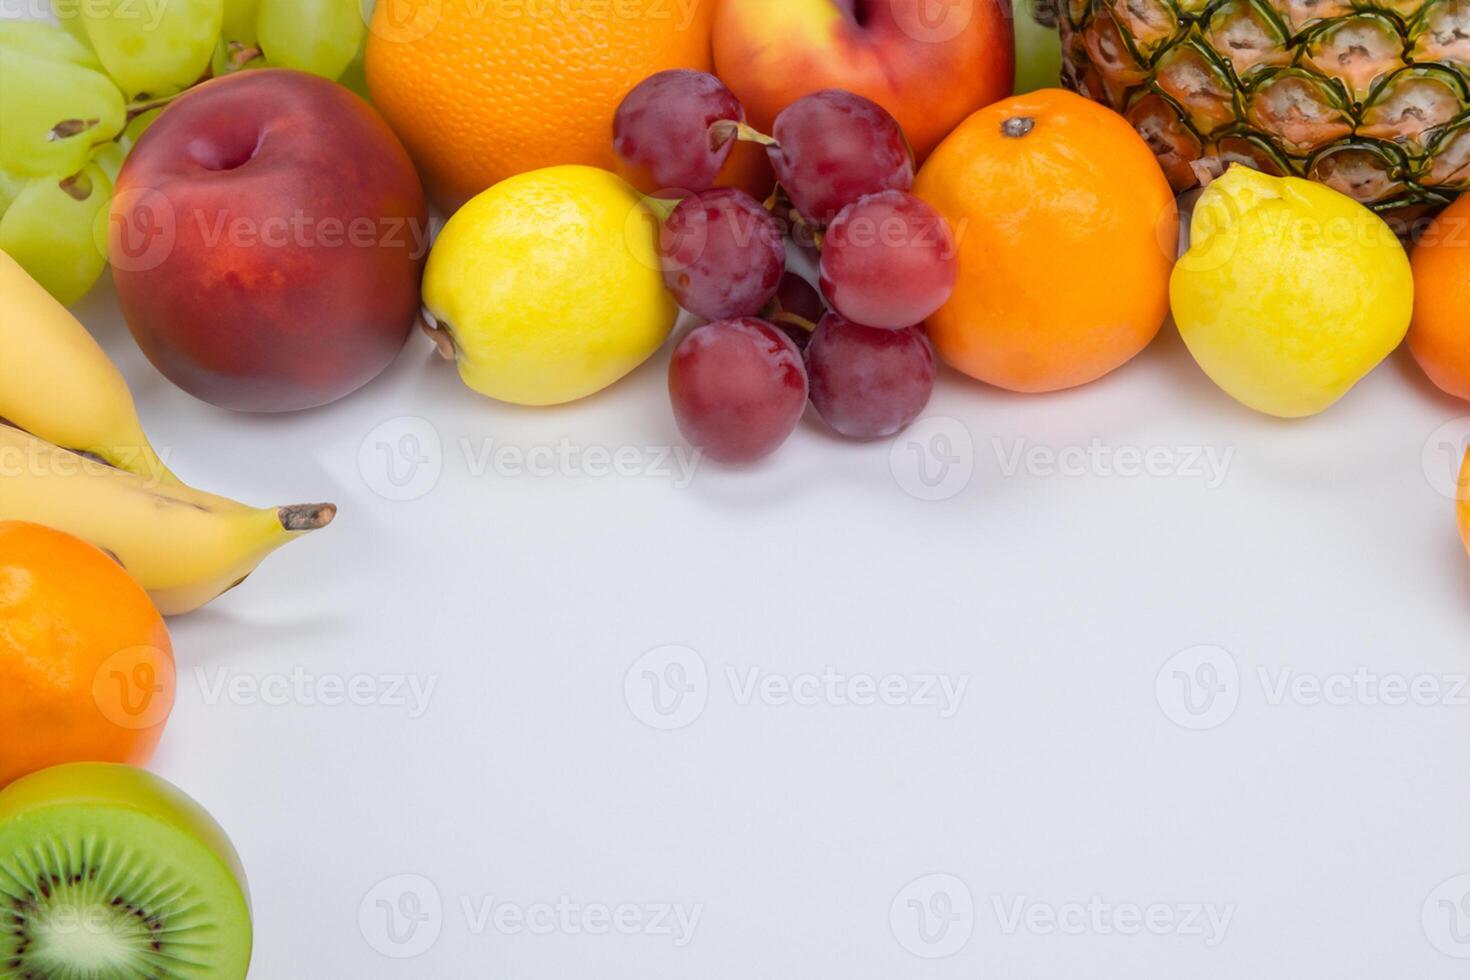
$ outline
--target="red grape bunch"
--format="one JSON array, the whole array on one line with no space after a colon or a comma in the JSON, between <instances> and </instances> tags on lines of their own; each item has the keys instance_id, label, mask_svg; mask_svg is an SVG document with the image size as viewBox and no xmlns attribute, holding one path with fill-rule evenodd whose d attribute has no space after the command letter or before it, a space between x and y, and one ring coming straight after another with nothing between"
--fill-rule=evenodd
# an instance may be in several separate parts
<instances>
[{"instance_id":1,"label":"red grape bunch","mask_svg":"<svg viewBox=\"0 0 1470 980\"><path fill-rule=\"evenodd\" d=\"M873 440L898 433L922 413L932 393L937 361L921 324L949 300L957 278L956 241L942 215L913 195L914 157L896 120L878 104L849 92L825 89L793 102L776 118L770 137L750 129L738 99L714 76L688 69L658 72L631 90L614 119L614 148L632 180L670 203L658 245L665 284L683 308L708 322L690 331L676 347L670 364L669 387L676 423L688 440L717 461L736 464L757 461L783 444L798 424L808 397L823 421L844 437ZM737 188L716 186L736 140L764 145L780 187L766 205ZM786 229L799 244L819 247L820 292L786 268ZM770 208L788 201L790 215L778 220Z\"/></svg>"}]
</instances>

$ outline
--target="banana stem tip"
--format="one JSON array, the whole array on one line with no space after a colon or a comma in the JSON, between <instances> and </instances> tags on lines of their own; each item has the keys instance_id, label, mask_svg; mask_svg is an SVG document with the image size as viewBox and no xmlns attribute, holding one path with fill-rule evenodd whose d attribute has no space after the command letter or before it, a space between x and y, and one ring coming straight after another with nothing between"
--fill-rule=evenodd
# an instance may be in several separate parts
<instances>
[{"instance_id":1,"label":"banana stem tip","mask_svg":"<svg viewBox=\"0 0 1470 980\"><path fill-rule=\"evenodd\" d=\"M337 513L337 505L329 503L286 505L279 508L278 515L282 527L288 532L306 532L324 527L331 523Z\"/></svg>"}]
</instances>

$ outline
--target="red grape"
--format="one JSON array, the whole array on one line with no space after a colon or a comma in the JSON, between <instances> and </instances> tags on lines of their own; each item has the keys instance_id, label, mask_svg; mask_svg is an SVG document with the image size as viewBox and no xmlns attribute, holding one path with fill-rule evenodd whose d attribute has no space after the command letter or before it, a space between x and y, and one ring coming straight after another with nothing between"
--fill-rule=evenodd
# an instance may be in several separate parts
<instances>
[{"instance_id":1,"label":"red grape","mask_svg":"<svg viewBox=\"0 0 1470 980\"><path fill-rule=\"evenodd\" d=\"M870 439L893 435L906 427L924 410L930 400L936 376L936 357L922 328L882 329L854 323L836 313L828 313L821 321L805 353L810 382L810 399L821 418L840 435L857 439Z\"/></svg>"},{"instance_id":2,"label":"red grape","mask_svg":"<svg viewBox=\"0 0 1470 980\"><path fill-rule=\"evenodd\" d=\"M659 245L665 284L683 308L702 318L714 320L758 314L777 291L785 268L784 244L778 221L751 196L737 189L719 188L686 197L671 213L662 230Z\"/></svg>"},{"instance_id":3,"label":"red grape","mask_svg":"<svg viewBox=\"0 0 1470 980\"><path fill-rule=\"evenodd\" d=\"M765 315L776 326L788 335L800 348L805 349L816 325L825 312L825 306L817 289L804 278L788 271L783 277L775 296L767 307ZM807 327L778 318L783 314L799 317L811 325Z\"/></svg>"},{"instance_id":4,"label":"red grape","mask_svg":"<svg viewBox=\"0 0 1470 980\"><path fill-rule=\"evenodd\" d=\"M712 188L736 141L727 138L717 149L711 149L710 126L720 120L745 121L744 111L736 96L714 75L687 69L676 69L656 73L634 87L623 100L614 116L614 148L631 172L631 180L647 193L671 190L698 192Z\"/></svg>"},{"instance_id":5,"label":"red grape","mask_svg":"<svg viewBox=\"0 0 1470 980\"><path fill-rule=\"evenodd\" d=\"M769 323L756 317L710 322L691 331L675 349L670 363L669 388L676 424L689 442L716 461L733 464L750 463L772 453L791 435L800 420L807 396L807 377L800 352L790 338Z\"/></svg>"},{"instance_id":6,"label":"red grape","mask_svg":"<svg viewBox=\"0 0 1470 980\"><path fill-rule=\"evenodd\" d=\"M779 181L801 214L809 221L825 226L841 208L863 196L885 190L910 190L914 179L914 159L897 121L879 105L863 97L837 89L826 89L804 97L784 109L775 120L772 135L778 144L767 149Z\"/></svg>"},{"instance_id":7,"label":"red grape","mask_svg":"<svg viewBox=\"0 0 1470 980\"><path fill-rule=\"evenodd\" d=\"M922 200L901 191L886 191L856 200L840 212L824 236L820 266L820 286L831 307L851 320L871 326L895 329L918 324L948 302L957 281L956 243L943 216Z\"/></svg>"}]
</instances>

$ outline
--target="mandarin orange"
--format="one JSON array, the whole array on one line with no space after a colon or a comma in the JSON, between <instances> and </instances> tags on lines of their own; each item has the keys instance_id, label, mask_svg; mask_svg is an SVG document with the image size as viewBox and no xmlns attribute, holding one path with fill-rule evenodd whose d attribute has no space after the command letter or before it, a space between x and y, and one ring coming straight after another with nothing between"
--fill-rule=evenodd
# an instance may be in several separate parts
<instances>
[{"instance_id":1,"label":"mandarin orange","mask_svg":"<svg viewBox=\"0 0 1470 980\"><path fill-rule=\"evenodd\" d=\"M1408 341L1413 356L1436 385L1451 395L1470 401L1470 193L1460 197L1428 226L1414 250L1411 259L1415 287L1414 310Z\"/></svg>"},{"instance_id":2,"label":"mandarin orange","mask_svg":"<svg viewBox=\"0 0 1470 980\"><path fill-rule=\"evenodd\" d=\"M175 681L171 641L163 619L144 590L105 552L68 534L34 524L0 521L0 733L0 787L28 773L59 764L84 760L146 764L157 744L173 704Z\"/></svg>"},{"instance_id":3,"label":"mandarin orange","mask_svg":"<svg viewBox=\"0 0 1470 980\"><path fill-rule=\"evenodd\" d=\"M1170 275L1177 251L1178 215L1173 193L1150 148L1121 116L1073 93L1050 88L1004 100L969 116L935 151L918 174L914 192L946 215L957 242L960 277L951 300L927 322L939 355L959 370L986 383L1021 392L1046 392L1088 383L1121 366L1149 345L1168 315Z\"/></svg>"}]
</instances>

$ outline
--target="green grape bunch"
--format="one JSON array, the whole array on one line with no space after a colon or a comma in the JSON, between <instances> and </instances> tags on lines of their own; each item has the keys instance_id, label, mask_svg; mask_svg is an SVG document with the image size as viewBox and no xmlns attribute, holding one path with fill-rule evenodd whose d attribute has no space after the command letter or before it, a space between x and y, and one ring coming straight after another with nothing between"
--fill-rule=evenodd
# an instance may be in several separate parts
<instances>
[{"instance_id":1,"label":"green grape bunch","mask_svg":"<svg viewBox=\"0 0 1470 980\"><path fill-rule=\"evenodd\" d=\"M361 67L367 8L352 0L52 0L56 24L39 21L0 20L0 180L0 246L62 303L73 303L89 291L106 267L107 223L115 184L129 149L168 101L197 84L224 73L255 67L289 67L338 80L364 95Z\"/></svg>"},{"instance_id":2,"label":"green grape bunch","mask_svg":"<svg viewBox=\"0 0 1470 980\"><path fill-rule=\"evenodd\" d=\"M114 138L125 126L127 108L123 96L91 50L55 27L39 22L0 21L0 89L6 96L0 103L0 169L19 177L41 177L53 174L68 175L82 169L96 146Z\"/></svg>"},{"instance_id":3,"label":"green grape bunch","mask_svg":"<svg viewBox=\"0 0 1470 980\"><path fill-rule=\"evenodd\" d=\"M154 98L174 94L196 83L206 72L222 28L223 0L160 0L146 4L137 0L53 0L53 10L64 28L94 51L102 66L129 98Z\"/></svg>"},{"instance_id":4,"label":"green grape bunch","mask_svg":"<svg viewBox=\"0 0 1470 980\"><path fill-rule=\"evenodd\" d=\"M94 52L74 37L48 23L7 21L0 23L0 114L0 248L8 253L55 297L69 304L87 293L105 266L105 256L94 235L95 222L111 203L112 179L91 160L106 147L116 146L128 123L128 107L119 88L102 67Z\"/></svg>"},{"instance_id":5,"label":"green grape bunch","mask_svg":"<svg viewBox=\"0 0 1470 980\"><path fill-rule=\"evenodd\" d=\"M237 21L248 21L252 10L254 14L254 41L267 64L301 70L334 80L340 79L359 55L366 31L366 24L357 0L227 0L226 6L238 9Z\"/></svg>"}]
</instances>

